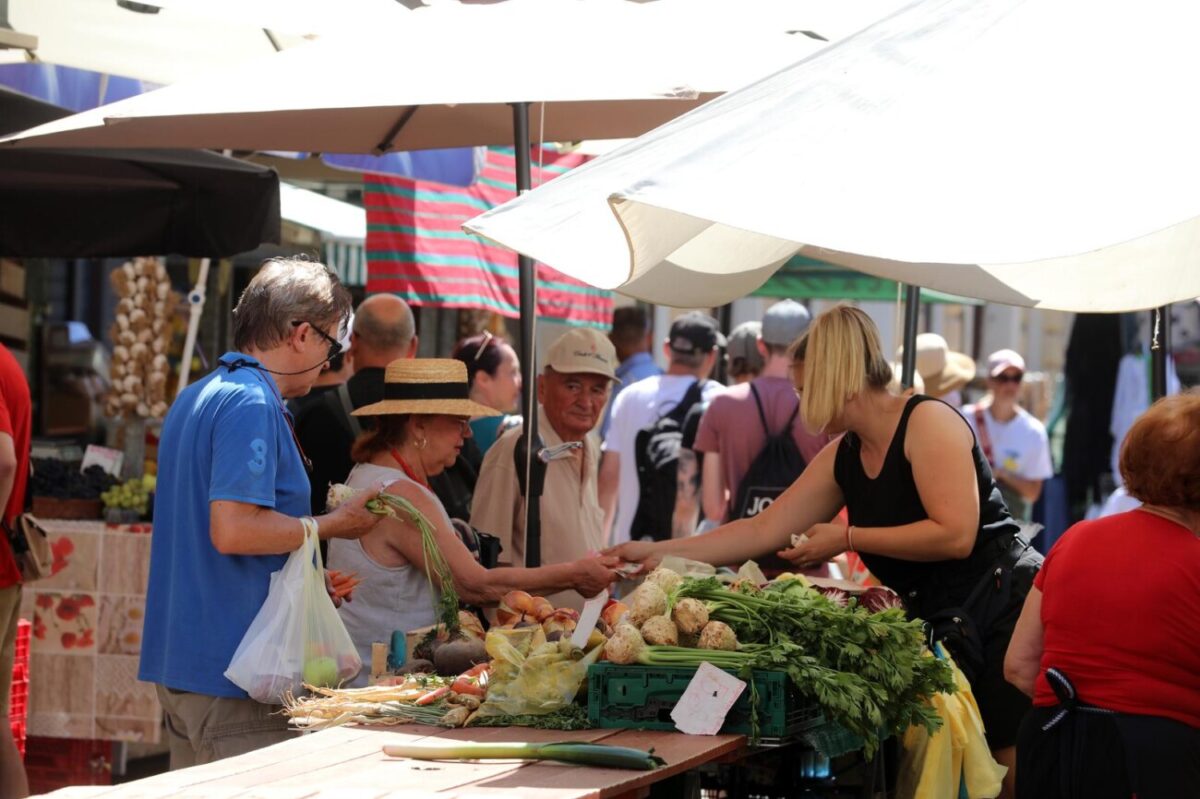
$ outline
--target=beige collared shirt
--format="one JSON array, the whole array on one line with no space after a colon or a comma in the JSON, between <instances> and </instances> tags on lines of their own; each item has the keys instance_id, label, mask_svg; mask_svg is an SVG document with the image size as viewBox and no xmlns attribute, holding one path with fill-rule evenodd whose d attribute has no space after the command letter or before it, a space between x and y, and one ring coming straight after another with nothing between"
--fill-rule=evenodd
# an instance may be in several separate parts
<instances>
[{"instance_id":1,"label":"beige collared shirt","mask_svg":"<svg viewBox=\"0 0 1200 799\"><path fill-rule=\"evenodd\" d=\"M541 502L541 563L548 564L572 562L604 547L603 516L597 497L598 447L588 436L582 449L573 451L571 455L547 464L545 487ZM503 548L500 558L502 563L523 567L525 559L524 510L513 454L522 430L518 427L507 431L489 448L482 465L472 501L471 524L479 530L497 536ZM582 608L583 597L575 591L565 591L546 597L557 607ZM564 443L550 424L544 421L544 413L539 408L539 428L545 446L552 447Z\"/></svg>"}]
</instances>

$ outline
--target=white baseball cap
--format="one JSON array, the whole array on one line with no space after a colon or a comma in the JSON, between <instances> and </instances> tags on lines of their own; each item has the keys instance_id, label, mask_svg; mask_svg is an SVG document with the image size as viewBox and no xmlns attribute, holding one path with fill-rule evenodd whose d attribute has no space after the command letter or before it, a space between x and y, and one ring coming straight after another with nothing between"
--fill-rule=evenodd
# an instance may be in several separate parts
<instances>
[{"instance_id":1,"label":"white baseball cap","mask_svg":"<svg viewBox=\"0 0 1200 799\"><path fill-rule=\"evenodd\" d=\"M1008 349L1001 349L989 355L987 364L988 376L996 377L1008 369L1014 368L1023 373L1026 369L1026 364L1022 356L1014 350Z\"/></svg>"}]
</instances>

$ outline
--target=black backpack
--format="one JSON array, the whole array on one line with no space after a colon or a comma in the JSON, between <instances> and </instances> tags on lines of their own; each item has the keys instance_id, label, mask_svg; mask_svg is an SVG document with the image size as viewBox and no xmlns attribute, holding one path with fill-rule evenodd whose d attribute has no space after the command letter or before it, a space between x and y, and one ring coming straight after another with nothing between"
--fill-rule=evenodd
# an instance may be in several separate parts
<instances>
[{"instance_id":1,"label":"black backpack","mask_svg":"<svg viewBox=\"0 0 1200 799\"><path fill-rule=\"evenodd\" d=\"M730 512L730 521L755 516L768 506L793 483L806 467L806 463L795 442L792 431L799 409L799 403L784 427L778 434L771 434L758 392L751 383L751 389L762 425L767 437L763 448L750 464L737 489L736 498Z\"/></svg>"},{"instance_id":2,"label":"black backpack","mask_svg":"<svg viewBox=\"0 0 1200 799\"><path fill-rule=\"evenodd\" d=\"M652 424L638 431L635 438L635 458L639 487L639 501L630 532L632 541L646 536L658 541L671 538L676 495L677 462L684 432L685 420L691 408L702 400L703 384L698 380L688 389L674 409L661 416Z\"/></svg>"}]
</instances>

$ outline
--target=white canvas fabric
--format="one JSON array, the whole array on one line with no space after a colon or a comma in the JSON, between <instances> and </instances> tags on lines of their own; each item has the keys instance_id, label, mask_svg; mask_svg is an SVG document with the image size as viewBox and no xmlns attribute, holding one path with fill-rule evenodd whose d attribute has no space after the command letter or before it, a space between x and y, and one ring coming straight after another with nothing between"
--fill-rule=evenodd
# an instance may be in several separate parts
<instances>
[{"instance_id":1,"label":"white canvas fabric","mask_svg":"<svg viewBox=\"0 0 1200 799\"><path fill-rule=\"evenodd\" d=\"M32 147L193 147L355 153L370 153L383 146L398 151L480 145L513 144L513 102L530 102L533 140L557 142L627 137L640 134L706 101L796 61L870 23L903 0L865 0L848 5L840 0L751 0L733 5L719 0L663 0L644 4L624 1L509 0L503 3L461 4L446 2L410 9L392 1L349 35L336 30L312 43L222 69L34 129L16 138Z\"/></svg>"},{"instance_id":2,"label":"white canvas fabric","mask_svg":"<svg viewBox=\"0 0 1200 799\"><path fill-rule=\"evenodd\" d=\"M470 221L466 228L595 285L656 303L693 307L713 306L752 292L796 252L865 272L950 293L1009 304L1079 311L1134 311L1200 295L1200 117L1189 102L1200 61L1192 33L1200 24L1200 6L1168 0L1129 0L1099 4L1078 0L920 0L844 41L707 104L536 190Z\"/></svg>"}]
</instances>

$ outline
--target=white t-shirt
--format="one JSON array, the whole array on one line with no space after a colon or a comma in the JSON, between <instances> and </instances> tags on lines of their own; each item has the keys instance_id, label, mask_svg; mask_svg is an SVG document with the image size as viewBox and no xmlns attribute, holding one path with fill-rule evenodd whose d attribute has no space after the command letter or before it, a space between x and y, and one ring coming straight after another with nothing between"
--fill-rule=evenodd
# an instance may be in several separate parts
<instances>
[{"instance_id":1,"label":"white t-shirt","mask_svg":"<svg viewBox=\"0 0 1200 799\"><path fill-rule=\"evenodd\" d=\"M640 493L636 465L635 441L637 433L674 408L697 378L689 375L662 375L645 378L625 387L615 399L609 428L603 444L603 451L618 453L620 457L617 513L611 537L611 544L615 545L629 540L632 523L637 507ZM702 400L707 402L724 388L719 382L707 380L702 393Z\"/></svg>"},{"instance_id":2,"label":"white t-shirt","mask_svg":"<svg viewBox=\"0 0 1200 799\"><path fill-rule=\"evenodd\" d=\"M1016 415L1008 422L1000 422L993 417L989 409L984 410L983 415L991 445L991 461L994 468L1000 468L1020 478L1043 480L1053 477L1053 469L1046 430L1042 422L1019 406ZM962 412L983 446L976 422L976 404L964 406Z\"/></svg>"}]
</instances>

